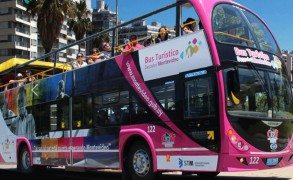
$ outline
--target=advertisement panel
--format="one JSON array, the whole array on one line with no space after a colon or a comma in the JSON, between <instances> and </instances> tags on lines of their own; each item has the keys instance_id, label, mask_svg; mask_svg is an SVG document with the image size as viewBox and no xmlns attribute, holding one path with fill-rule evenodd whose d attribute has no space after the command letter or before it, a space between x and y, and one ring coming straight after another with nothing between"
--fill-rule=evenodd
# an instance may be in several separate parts
<instances>
[{"instance_id":1,"label":"advertisement panel","mask_svg":"<svg viewBox=\"0 0 293 180\"><path fill-rule=\"evenodd\" d=\"M177 74L183 72L206 67L212 66L212 61L208 45L205 36L204 31L199 31L194 33L180 37L171 41L163 42L153 47L146 48L139 51L139 61L142 74L145 81L169 76Z\"/></svg>"}]
</instances>

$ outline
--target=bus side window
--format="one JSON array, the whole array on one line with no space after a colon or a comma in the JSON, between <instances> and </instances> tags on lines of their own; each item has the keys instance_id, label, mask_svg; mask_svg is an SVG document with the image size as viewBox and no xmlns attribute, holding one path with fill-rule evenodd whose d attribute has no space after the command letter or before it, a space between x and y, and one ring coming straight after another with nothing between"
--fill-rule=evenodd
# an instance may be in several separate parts
<instances>
[{"instance_id":1,"label":"bus side window","mask_svg":"<svg viewBox=\"0 0 293 180\"><path fill-rule=\"evenodd\" d=\"M32 113L34 116L36 128L36 135L37 137L41 136L42 137L47 135L50 130L50 114L48 113L50 109L50 105L48 103L46 104L42 104L34 106L32 106Z\"/></svg>"},{"instance_id":2,"label":"bus side window","mask_svg":"<svg viewBox=\"0 0 293 180\"><path fill-rule=\"evenodd\" d=\"M82 96L74 97L73 102L73 117L72 115L73 121L73 129L76 129L89 128L93 126L92 113L92 100L91 96L84 95L86 96Z\"/></svg>"},{"instance_id":3,"label":"bus side window","mask_svg":"<svg viewBox=\"0 0 293 180\"><path fill-rule=\"evenodd\" d=\"M169 81L164 81L159 83L161 84L158 84L151 86L151 90L154 95L168 114L168 115L174 119L178 119L176 118L176 114L175 95L175 81L173 80Z\"/></svg>"},{"instance_id":4,"label":"bus side window","mask_svg":"<svg viewBox=\"0 0 293 180\"><path fill-rule=\"evenodd\" d=\"M185 83L185 98L184 115L185 119L191 119L206 116L214 115L215 111L214 92L213 94L212 78L210 77L202 77L204 78L190 80L186 82Z\"/></svg>"},{"instance_id":5,"label":"bus side window","mask_svg":"<svg viewBox=\"0 0 293 180\"><path fill-rule=\"evenodd\" d=\"M131 110L131 122L134 123L140 123L147 122L148 119L150 119L149 114L145 107L143 106L141 102L139 102L135 96L132 96L132 100L131 105L132 109Z\"/></svg>"},{"instance_id":6,"label":"bus side window","mask_svg":"<svg viewBox=\"0 0 293 180\"><path fill-rule=\"evenodd\" d=\"M68 98L64 98L66 99L59 100L57 103L57 122L58 130L65 130L69 129L69 103Z\"/></svg>"},{"instance_id":7,"label":"bus side window","mask_svg":"<svg viewBox=\"0 0 293 180\"><path fill-rule=\"evenodd\" d=\"M108 94L99 95L95 96L94 101L94 107L95 111L94 116L94 127L101 126L113 126L123 124L129 121L129 92L127 91L119 91L121 92L106 93Z\"/></svg>"}]
</instances>

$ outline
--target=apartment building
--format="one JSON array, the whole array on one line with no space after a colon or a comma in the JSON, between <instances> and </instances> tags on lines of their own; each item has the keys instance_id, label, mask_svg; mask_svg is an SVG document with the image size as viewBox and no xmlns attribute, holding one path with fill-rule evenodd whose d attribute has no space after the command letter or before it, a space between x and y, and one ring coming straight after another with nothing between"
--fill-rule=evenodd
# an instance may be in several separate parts
<instances>
[{"instance_id":1,"label":"apartment building","mask_svg":"<svg viewBox=\"0 0 293 180\"><path fill-rule=\"evenodd\" d=\"M15 57L27 59L33 59L44 55L44 50L41 44L40 38L37 32L37 18L31 18L27 12L26 14L26 9L23 3L23 0L0 0L0 63L8 59ZM52 50L58 49L74 42L75 40L75 36L73 32L69 31L67 24L67 21L64 21L60 34L58 39L54 45ZM78 52L78 46L74 46L70 48L59 53L58 61L63 62L67 62L75 59ZM89 9L92 11L91 4L91 0L86 0ZM81 51L85 53L85 43L81 47Z\"/></svg>"},{"instance_id":2,"label":"apartment building","mask_svg":"<svg viewBox=\"0 0 293 180\"><path fill-rule=\"evenodd\" d=\"M18 57L28 59L32 59L37 57L38 44L37 27L36 19L31 19L27 13L26 14L26 9L23 4L21 0L0 0L0 62L13 57Z\"/></svg>"}]
</instances>

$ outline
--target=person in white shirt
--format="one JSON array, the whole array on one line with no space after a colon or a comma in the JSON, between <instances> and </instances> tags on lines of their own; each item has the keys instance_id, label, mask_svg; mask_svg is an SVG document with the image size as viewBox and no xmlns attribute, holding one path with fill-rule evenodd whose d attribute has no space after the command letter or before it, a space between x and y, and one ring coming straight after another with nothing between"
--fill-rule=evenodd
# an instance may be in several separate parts
<instances>
[{"instance_id":1,"label":"person in white shirt","mask_svg":"<svg viewBox=\"0 0 293 180\"><path fill-rule=\"evenodd\" d=\"M76 60L74 62L73 60L72 67L74 69L76 69L87 66L87 64L84 60L84 57L82 53L78 53L77 56Z\"/></svg>"},{"instance_id":2,"label":"person in white shirt","mask_svg":"<svg viewBox=\"0 0 293 180\"><path fill-rule=\"evenodd\" d=\"M112 49L109 43L105 41L104 40L101 44L101 47L100 47L102 55L101 53L101 59L104 60L110 59L112 56Z\"/></svg>"},{"instance_id":3,"label":"person in white shirt","mask_svg":"<svg viewBox=\"0 0 293 180\"><path fill-rule=\"evenodd\" d=\"M25 84L26 80L23 76L22 73L18 73L16 76L16 79L14 80L10 80L9 83L13 83L17 84L17 87L21 86Z\"/></svg>"}]
</instances>

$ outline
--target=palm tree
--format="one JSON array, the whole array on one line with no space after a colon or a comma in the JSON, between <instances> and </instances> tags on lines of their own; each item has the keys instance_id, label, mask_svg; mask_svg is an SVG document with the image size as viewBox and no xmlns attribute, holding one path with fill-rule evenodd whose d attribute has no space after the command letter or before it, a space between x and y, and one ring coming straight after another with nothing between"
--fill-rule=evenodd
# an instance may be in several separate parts
<instances>
[{"instance_id":1,"label":"palm tree","mask_svg":"<svg viewBox=\"0 0 293 180\"><path fill-rule=\"evenodd\" d=\"M33 17L37 16L37 26L38 32L40 35L41 43L44 49L46 54L50 52L53 46L54 42L56 42L61 30L62 26L63 23L66 17L71 17L74 15L73 10L73 1L71 0L31 0L27 5L27 10L31 15ZM47 61L49 60L49 56L46 60Z\"/></svg>"},{"instance_id":2,"label":"palm tree","mask_svg":"<svg viewBox=\"0 0 293 180\"><path fill-rule=\"evenodd\" d=\"M89 17L91 13L90 10L87 9L86 1L84 0L79 1L81 2L75 2L75 7L74 11L75 17L68 20L67 25L68 23L69 29L69 30L73 30L74 33L77 41L83 39L87 31L91 30L91 20ZM79 45L79 52L80 50L80 43Z\"/></svg>"}]
</instances>

